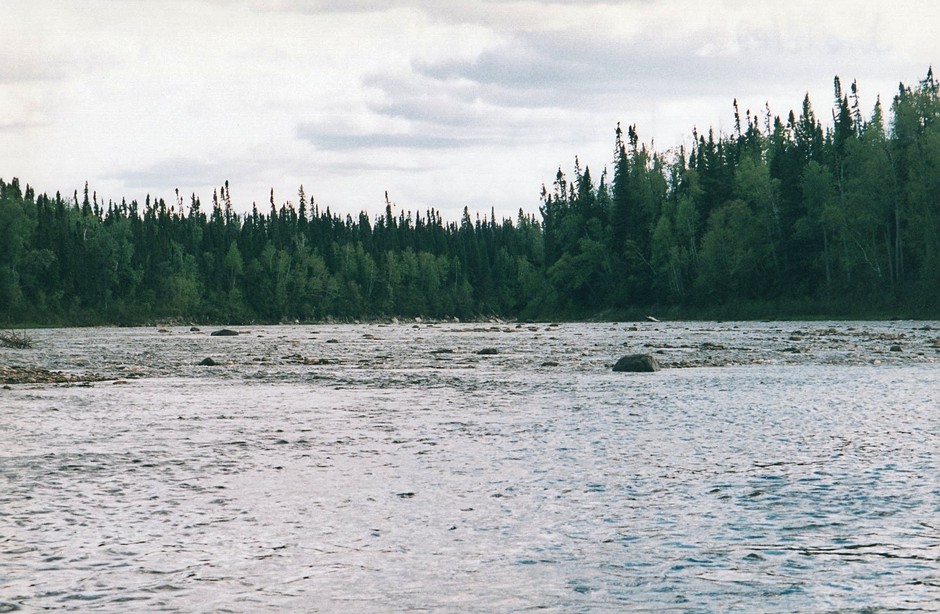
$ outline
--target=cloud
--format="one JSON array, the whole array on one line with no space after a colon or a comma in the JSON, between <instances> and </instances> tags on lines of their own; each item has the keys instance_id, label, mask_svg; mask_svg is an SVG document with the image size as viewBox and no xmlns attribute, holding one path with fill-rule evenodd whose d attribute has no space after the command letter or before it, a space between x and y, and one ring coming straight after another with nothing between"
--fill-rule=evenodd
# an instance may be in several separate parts
<instances>
[{"instance_id":1,"label":"cloud","mask_svg":"<svg viewBox=\"0 0 940 614\"><path fill-rule=\"evenodd\" d=\"M0 84L5 84L29 82L58 81L67 75L67 68L61 63L37 57L27 53L8 53L0 54Z\"/></svg>"},{"instance_id":2,"label":"cloud","mask_svg":"<svg viewBox=\"0 0 940 614\"><path fill-rule=\"evenodd\" d=\"M386 0L382 2L371 0L254 0L251 5L255 10L312 14L375 13L380 13L398 9L418 10L432 15L453 16L464 23L469 16L490 14L501 5L521 4L510 0L451 0L445 3L438 0Z\"/></svg>"},{"instance_id":3,"label":"cloud","mask_svg":"<svg viewBox=\"0 0 940 614\"><path fill-rule=\"evenodd\" d=\"M364 149L452 149L469 145L471 140L438 134L416 133L377 133L371 134L338 132L334 128L311 123L298 125L297 132L298 136L320 150L333 151Z\"/></svg>"},{"instance_id":4,"label":"cloud","mask_svg":"<svg viewBox=\"0 0 940 614\"><path fill-rule=\"evenodd\" d=\"M107 177L107 179L119 180L128 188L134 190L147 189L157 186L213 185L222 182L226 172L231 173L232 169L226 165L218 163L210 163L186 157L172 157L162 159L147 165L134 169L124 170Z\"/></svg>"},{"instance_id":5,"label":"cloud","mask_svg":"<svg viewBox=\"0 0 940 614\"><path fill-rule=\"evenodd\" d=\"M117 182L125 188L137 193L149 190L164 196L164 192L178 188L182 192L187 193L194 188L202 188L222 185L227 179L240 185L256 183L268 172L267 164L259 165L251 151L239 156L232 155L203 158L181 155L164 156L153 161L137 164L129 163L124 168L106 175L102 178L110 182Z\"/></svg>"},{"instance_id":6,"label":"cloud","mask_svg":"<svg viewBox=\"0 0 940 614\"><path fill-rule=\"evenodd\" d=\"M803 74L811 63L818 63L819 52L845 52L847 48L836 43L824 49L787 50L774 38L753 36L724 45L702 34L676 42L645 36L624 40L569 32L546 37L533 33L518 33L509 44L486 51L476 59L416 62L415 69L420 75L441 84L455 81L475 84L475 94L496 105L535 107L573 107L613 99L639 100L667 96L720 94L730 98L743 89L765 87L770 74L788 84ZM859 58L872 58L880 52L876 49L854 48L853 53Z\"/></svg>"},{"instance_id":7,"label":"cloud","mask_svg":"<svg viewBox=\"0 0 940 614\"><path fill-rule=\"evenodd\" d=\"M270 188L293 195L301 182L332 204L356 209L380 202L386 188L402 203L520 207L537 207L537 187L576 156L594 168L610 161L615 123L636 123L642 138L656 137L658 150L683 143L694 127L724 129L731 123L731 100L762 115L766 100L779 115L797 107L808 90L820 117L827 117L834 74L859 81L866 109L880 92L886 105L898 82L920 79L930 63L940 64L940 43L931 26L940 18L940 2L916 0L881 8L877 3L751 0L385 0L179 0L163 3L134 0L86 0L80 6L48 0L2 3L10 20L0 52L0 166L33 182L69 189L88 180L102 191L137 199L141 190L165 196L175 188L200 191L230 179L240 195L266 202Z\"/></svg>"},{"instance_id":8,"label":"cloud","mask_svg":"<svg viewBox=\"0 0 940 614\"><path fill-rule=\"evenodd\" d=\"M20 119L0 118L0 132L19 132L31 129L44 127L49 125L49 119Z\"/></svg>"},{"instance_id":9,"label":"cloud","mask_svg":"<svg viewBox=\"0 0 940 614\"><path fill-rule=\"evenodd\" d=\"M392 11L407 11L421 14L433 22L451 24L473 24L499 30L557 30L582 20L598 25L603 23L595 19L598 14L616 12L619 8L653 4L650 0L450 0L386 0L382 2L371 0L255 0L250 4L254 10L261 12L282 12L323 15L362 14L386 13Z\"/></svg>"},{"instance_id":10,"label":"cloud","mask_svg":"<svg viewBox=\"0 0 940 614\"><path fill-rule=\"evenodd\" d=\"M51 119L43 106L43 96L34 92L21 84L14 86L8 84L0 87L0 108L5 110L0 116L0 131L17 132L47 126L51 123Z\"/></svg>"},{"instance_id":11,"label":"cloud","mask_svg":"<svg viewBox=\"0 0 940 614\"><path fill-rule=\"evenodd\" d=\"M569 109L506 106L502 101L487 100L479 84L466 81L438 80L416 72L400 71L396 73L368 74L363 79L363 84L378 94L363 105L363 109L357 113L327 114L315 120L301 123L296 130L297 136L322 151L381 150L399 149L420 150L487 148L525 144L532 147L566 136L574 136L578 121L585 114ZM545 127L555 124L551 131Z\"/></svg>"}]
</instances>

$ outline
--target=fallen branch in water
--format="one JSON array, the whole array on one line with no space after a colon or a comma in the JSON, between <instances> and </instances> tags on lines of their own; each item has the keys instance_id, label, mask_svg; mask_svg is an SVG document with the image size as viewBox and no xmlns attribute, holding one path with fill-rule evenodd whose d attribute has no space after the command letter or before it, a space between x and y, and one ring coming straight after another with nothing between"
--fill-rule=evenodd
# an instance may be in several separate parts
<instances>
[{"instance_id":1,"label":"fallen branch in water","mask_svg":"<svg viewBox=\"0 0 940 614\"><path fill-rule=\"evenodd\" d=\"M9 332L0 332L0 345L11 348L20 349L28 349L33 347L33 339L24 333L18 333L14 330L10 330Z\"/></svg>"}]
</instances>

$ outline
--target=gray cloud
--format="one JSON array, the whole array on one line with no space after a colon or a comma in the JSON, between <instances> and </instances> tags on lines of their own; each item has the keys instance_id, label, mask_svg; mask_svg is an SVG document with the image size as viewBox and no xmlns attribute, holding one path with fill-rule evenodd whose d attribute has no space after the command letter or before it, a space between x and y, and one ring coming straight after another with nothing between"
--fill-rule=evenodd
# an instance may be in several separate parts
<instances>
[{"instance_id":1,"label":"gray cloud","mask_svg":"<svg viewBox=\"0 0 940 614\"><path fill-rule=\"evenodd\" d=\"M547 36L542 33L517 32L508 44L485 52L476 59L414 62L413 67L418 75L446 89L448 83L460 82L473 84L462 96L477 98L495 106L526 108L588 108L699 96L725 96L730 99L754 94L770 95L767 89L768 82L790 83L804 81L812 74L831 80L830 70L851 69L871 71L884 53L874 46L850 48L837 40L820 42L816 47L793 48L777 38L756 33L737 39L733 50L714 51L708 38L704 34L684 40L672 41L645 35L632 39L613 39L576 32L565 32ZM852 57L852 66L833 65L830 69L819 57Z\"/></svg>"},{"instance_id":2,"label":"gray cloud","mask_svg":"<svg viewBox=\"0 0 940 614\"><path fill-rule=\"evenodd\" d=\"M421 12L432 20L450 23L473 24L506 28L528 29L538 23L537 17L547 11L559 8L573 8L584 10L593 7L608 7L649 4L652 0L438 0L386 0L382 2L371 0L254 0L251 6L257 11L292 12L306 14L337 14L380 13L396 9L412 9ZM520 16L529 17L523 20Z\"/></svg>"},{"instance_id":3,"label":"gray cloud","mask_svg":"<svg viewBox=\"0 0 940 614\"><path fill-rule=\"evenodd\" d=\"M368 103L369 110L377 115L393 120L403 120L416 130L450 135L452 139L467 143L475 141L491 140L487 134L496 125L504 126L508 123L502 109L482 104L476 100L478 87L474 86L467 90L461 87L456 87L415 74L367 76L363 81L367 86L380 90L383 94L383 101Z\"/></svg>"},{"instance_id":4,"label":"gray cloud","mask_svg":"<svg viewBox=\"0 0 940 614\"><path fill-rule=\"evenodd\" d=\"M52 62L31 61L29 57L13 54L13 62L8 58L0 64L0 83L12 83L54 81L61 79L67 74L63 66Z\"/></svg>"},{"instance_id":5,"label":"gray cloud","mask_svg":"<svg viewBox=\"0 0 940 614\"><path fill-rule=\"evenodd\" d=\"M47 126L51 123L48 120L44 121L35 120L17 121L11 121L0 119L0 132L17 132L34 128L39 128Z\"/></svg>"},{"instance_id":6,"label":"gray cloud","mask_svg":"<svg viewBox=\"0 0 940 614\"><path fill-rule=\"evenodd\" d=\"M398 8L415 8L434 16L452 17L462 22L473 16L486 14L501 4L519 4L510 0L451 0L444 2L437 0L386 0L382 2L371 0L255 0L251 5L258 10L321 14L326 13L379 13ZM540 2L537 4L561 4L558 2ZM572 3L579 0L567 0Z\"/></svg>"},{"instance_id":7,"label":"gray cloud","mask_svg":"<svg viewBox=\"0 0 940 614\"><path fill-rule=\"evenodd\" d=\"M472 143L472 139L440 134L418 133L375 133L369 134L356 132L342 133L333 128L311 123L298 125L296 132L297 136L320 150L329 151L340 151L362 149L451 149L466 146Z\"/></svg>"},{"instance_id":8,"label":"gray cloud","mask_svg":"<svg viewBox=\"0 0 940 614\"><path fill-rule=\"evenodd\" d=\"M434 125L455 128L470 128L479 126L485 119L485 113L471 108L461 100L442 98L426 99L399 99L389 103L371 105L371 109L381 115Z\"/></svg>"},{"instance_id":9,"label":"gray cloud","mask_svg":"<svg viewBox=\"0 0 940 614\"><path fill-rule=\"evenodd\" d=\"M540 110L531 105L527 107L507 105L499 96L486 96L487 85L455 83L446 79L438 80L413 72L411 73L371 75L363 79L366 85L381 92L383 101L367 103L367 108L384 122L394 125L404 124L410 127L412 135L434 135L432 142L447 147L460 147L526 144L535 146L568 134L574 128L563 121L559 122L563 113L570 121L573 112L556 109ZM382 142L386 137L367 136L363 139L351 139L348 134L337 135L352 147L368 144L359 141L378 138ZM320 129L316 136L332 143L333 131ZM398 146L402 136L391 136L391 145ZM553 122L560 124L550 131L545 127Z\"/></svg>"},{"instance_id":10,"label":"gray cloud","mask_svg":"<svg viewBox=\"0 0 940 614\"><path fill-rule=\"evenodd\" d=\"M160 160L143 167L121 171L105 178L122 182L127 188L135 190L148 189L157 186L164 187L170 185L179 187L188 186L221 185L235 169L229 163L208 163L185 157L174 157Z\"/></svg>"},{"instance_id":11,"label":"gray cloud","mask_svg":"<svg viewBox=\"0 0 940 614\"><path fill-rule=\"evenodd\" d=\"M599 94L643 90L682 90L694 80L696 88L725 88L714 81L702 81L701 77L708 74L721 75L724 81L737 75L744 80L746 64L751 61L744 57L701 57L696 55L699 44L688 40L680 46L661 48L653 40L604 40L573 35L558 35L550 41L541 36L519 33L513 44L484 53L477 60L417 63L414 67L421 75L441 81L459 79L469 80L481 86L481 91L493 94L505 89L504 102L529 106L574 104L588 97L592 98ZM518 98L508 93L514 91L543 96Z\"/></svg>"}]
</instances>

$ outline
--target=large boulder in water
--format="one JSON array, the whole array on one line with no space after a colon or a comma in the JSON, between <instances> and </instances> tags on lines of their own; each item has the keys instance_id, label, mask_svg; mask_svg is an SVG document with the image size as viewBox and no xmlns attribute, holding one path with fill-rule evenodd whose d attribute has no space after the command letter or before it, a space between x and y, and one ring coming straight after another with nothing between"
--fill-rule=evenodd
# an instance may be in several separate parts
<instances>
[{"instance_id":1,"label":"large boulder in water","mask_svg":"<svg viewBox=\"0 0 940 614\"><path fill-rule=\"evenodd\" d=\"M612 369L616 372L652 372L659 371L661 367L656 359L652 355L646 354L635 354L623 356L617 362Z\"/></svg>"}]
</instances>

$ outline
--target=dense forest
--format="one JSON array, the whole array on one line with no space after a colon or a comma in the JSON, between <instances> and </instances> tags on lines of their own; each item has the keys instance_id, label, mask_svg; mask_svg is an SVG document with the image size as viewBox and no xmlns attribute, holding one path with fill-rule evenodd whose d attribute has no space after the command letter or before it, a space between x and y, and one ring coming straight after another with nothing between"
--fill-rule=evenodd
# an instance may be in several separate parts
<instances>
[{"instance_id":1,"label":"dense forest","mask_svg":"<svg viewBox=\"0 0 940 614\"><path fill-rule=\"evenodd\" d=\"M621 317L650 310L676 317L899 316L940 317L940 87L931 70L916 86L900 85L887 112L879 99L869 113L861 110L856 82L846 91L836 77L831 118L819 119L807 95L800 110L785 117L735 109L732 134L694 133L693 145L659 153L642 143L635 126L616 128L613 158L598 180L576 159L570 177L560 169L551 185L542 187L541 219L522 213L514 220L465 213L460 221L445 221L437 211L395 214L387 197L384 217L340 216L307 198L301 186L296 201L277 204L272 191L269 210L236 214L227 181L205 209L199 197L101 203L87 185L70 196L39 194L16 179L0 182L0 323L140 323L161 320L234 322L374 318L390 316L560 318Z\"/></svg>"}]
</instances>

